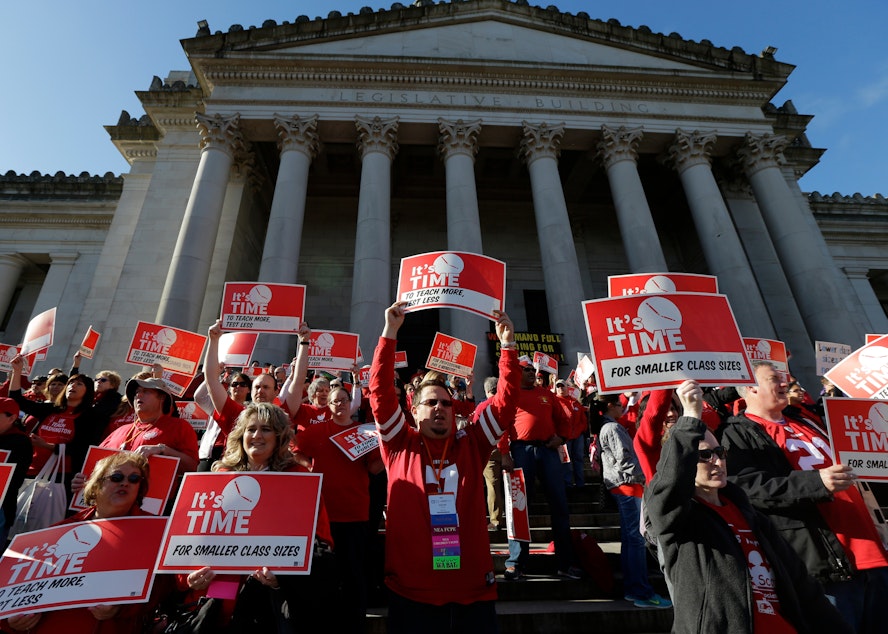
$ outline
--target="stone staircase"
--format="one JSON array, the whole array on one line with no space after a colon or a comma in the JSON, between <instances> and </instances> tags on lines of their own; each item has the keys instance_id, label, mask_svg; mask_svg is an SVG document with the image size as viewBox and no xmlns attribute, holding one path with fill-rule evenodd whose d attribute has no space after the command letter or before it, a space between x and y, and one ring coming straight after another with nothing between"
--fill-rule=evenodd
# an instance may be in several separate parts
<instances>
[{"instance_id":1,"label":"stone staircase","mask_svg":"<svg viewBox=\"0 0 888 634\"><path fill-rule=\"evenodd\" d=\"M607 497L600 495L600 483L588 479L584 488L568 490L568 500L571 513L571 528L582 530L595 539L604 551L614 578L613 591L607 596L588 575L580 580L557 579L554 554L546 552L552 537L547 505L541 487L537 486L530 501L532 544L526 577L519 581L504 581L502 575L508 550L505 530L489 532L497 577L499 597L497 608L502 634L546 633L550 634L592 631L598 633L651 634L671 631L672 609L637 608L623 599L619 558L620 544L619 516ZM370 604L368 632L385 633L385 606ZM654 560L648 557L650 577L656 591L667 597L664 579Z\"/></svg>"}]
</instances>

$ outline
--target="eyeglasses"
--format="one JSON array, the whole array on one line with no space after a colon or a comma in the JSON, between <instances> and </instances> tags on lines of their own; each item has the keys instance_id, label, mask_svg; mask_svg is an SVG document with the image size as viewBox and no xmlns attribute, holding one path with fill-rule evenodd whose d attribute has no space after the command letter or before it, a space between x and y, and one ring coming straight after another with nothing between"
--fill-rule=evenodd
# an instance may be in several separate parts
<instances>
[{"instance_id":1,"label":"eyeglasses","mask_svg":"<svg viewBox=\"0 0 888 634\"><path fill-rule=\"evenodd\" d=\"M248 382L243 382L235 381L230 384L231 387L236 387L234 388L241 387L250 387L251 384Z\"/></svg>"},{"instance_id":2,"label":"eyeglasses","mask_svg":"<svg viewBox=\"0 0 888 634\"><path fill-rule=\"evenodd\" d=\"M698 462L712 462L713 457L716 457L721 460L725 459L727 455L727 451L725 447L721 446L718 446L711 449L698 449Z\"/></svg>"},{"instance_id":3,"label":"eyeglasses","mask_svg":"<svg viewBox=\"0 0 888 634\"><path fill-rule=\"evenodd\" d=\"M442 407L447 408L452 407L452 400L434 399L428 399L419 402L419 404L430 407L434 407L438 405Z\"/></svg>"},{"instance_id":4,"label":"eyeglasses","mask_svg":"<svg viewBox=\"0 0 888 634\"><path fill-rule=\"evenodd\" d=\"M561 383L562 384L556 384L556 389L563 389L566 387L565 384Z\"/></svg>"},{"instance_id":5,"label":"eyeglasses","mask_svg":"<svg viewBox=\"0 0 888 634\"><path fill-rule=\"evenodd\" d=\"M95 379L95 382L100 383L104 383L109 381L110 380L106 377L100 377Z\"/></svg>"},{"instance_id":6,"label":"eyeglasses","mask_svg":"<svg viewBox=\"0 0 888 634\"><path fill-rule=\"evenodd\" d=\"M121 483L125 480L132 484L137 484L141 482L144 478L142 475L134 473L130 474L127 476L119 472L115 472L105 478L115 483Z\"/></svg>"}]
</instances>

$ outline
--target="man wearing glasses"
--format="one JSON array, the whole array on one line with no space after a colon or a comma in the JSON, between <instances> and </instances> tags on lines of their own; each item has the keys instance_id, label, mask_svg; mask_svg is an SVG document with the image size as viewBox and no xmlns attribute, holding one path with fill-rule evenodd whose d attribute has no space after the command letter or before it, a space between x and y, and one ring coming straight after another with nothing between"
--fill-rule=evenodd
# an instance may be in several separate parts
<instances>
[{"instance_id":1,"label":"man wearing glasses","mask_svg":"<svg viewBox=\"0 0 888 634\"><path fill-rule=\"evenodd\" d=\"M388 629L391 634L425 631L434 622L436 631L497 633L498 629L495 602L497 596L493 563L489 547L482 471L498 438L513 423L520 375L512 323L505 313L497 312L496 332L501 344L498 391L465 429L456 431L452 397L444 383L424 382L416 389L412 410L417 429L409 425L396 396L394 360L397 333L405 320L404 302L396 302L385 311L385 325L374 355L370 377L370 400L380 439L382 459L388 473L388 512L386 526L385 582L390 591Z\"/></svg>"},{"instance_id":2,"label":"man wearing glasses","mask_svg":"<svg viewBox=\"0 0 888 634\"><path fill-rule=\"evenodd\" d=\"M743 488L754 506L768 515L806 565L811 575L823 582L826 594L832 598L843 617L858 632L882 631L888 618L888 553L883 545L868 507L855 483L856 477L848 466L835 462L827 438L807 422L788 415L787 378L768 362L753 362L756 385L737 388L748 407L741 416L730 419L721 430L721 441L730 453L728 478Z\"/></svg>"}]
</instances>

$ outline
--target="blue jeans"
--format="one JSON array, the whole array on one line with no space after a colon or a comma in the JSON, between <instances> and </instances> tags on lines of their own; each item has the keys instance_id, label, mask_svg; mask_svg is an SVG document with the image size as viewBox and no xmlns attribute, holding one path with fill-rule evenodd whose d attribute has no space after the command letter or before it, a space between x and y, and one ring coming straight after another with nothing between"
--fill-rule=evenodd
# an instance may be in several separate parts
<instances>
[{"instance_id":1,"label":"blue jeans","mask_svg":"<svg viewBox=\"0 0 888 634\"><path fill-rule=\"evenodd\" d=\"M528 501L531 497L537 475L541 480L549 506L555 547L555 552L559 570L566 570L574 564L575 559L571 543L569 517L562 465L557 451L540 445L522 441L512 441L511 452L515 468L523 468ZM509 540L509 557L505 563L506 567L514 567L521 572L525 569L529 556L529 542Z\"/></svg>"},{"instance_id":2,"label":"blue jeans","mask_svg":"<svg viewBox=\"0 0 888 634\"><path fill-rule=\"evenodd\" d=\"M884 632L888 618L888 567L884 567L855 572L851 580L824 583L824 592L834 604L844 619L859 634L879 633Z\"/></svg>"},{"instance_id":3,"label":"blue jeans","mask_svg":"<svg viewBox=\"0 0 888 634\"><path fill-rule=\"evenodd\" d=\"M584 476L585 448L588 442L582 433L579 437L567 441L566 445L571 462L563 465L564 476L566 485L570 486L574 485L580 487L584 486Z\"/></svg>"},{"instance_id":4,"label":"blue jeans","mask_svg":"<svg viewBox=\"0 0 888 634\"><path fill-rule=\"evenodd\" d=\"M611 493L617 504L620 516L621 540L621 567L623 575L624 595L630 595L642 599L647 599L653 596L654 592L648 577L646 543L639 530L641 503L641 498Z\"/></svg>"}]
</instances>

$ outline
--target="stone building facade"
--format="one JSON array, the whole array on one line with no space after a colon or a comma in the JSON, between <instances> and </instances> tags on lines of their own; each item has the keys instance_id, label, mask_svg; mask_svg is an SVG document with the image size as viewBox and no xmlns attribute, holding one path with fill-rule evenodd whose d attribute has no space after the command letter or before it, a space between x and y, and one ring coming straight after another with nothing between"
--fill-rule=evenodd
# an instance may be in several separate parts
<instances>
[{"instance_id":1,"label":"stone building facade","mask_svg":"<svg viewBox=\"0 0 888 634\"><path fill-rule=\"evenodd\" d=\"M126 113L106 131L132 167L122 177L0 176L0 314L0 342L16 343L30 315L58 305L59 325L47 363L64 366L90 324L104 335L96 358L84 369L116 368L129 375L122 361L138 319L204 332L218 314L223 282L249 280L307 284L306 318L313 327L360 332L365 355L374 347L402 256L437 250L478 251L507 262L507 308L520 330L559 333L568 362L588 347L579 302L606 295L607 275L664 270L714 274L729 298L743 335L783 339L792 351L794 372L813 381L814 339L862 344L866 332L887 332L888 206L885 199L804 194L797 180L817 163L823 151L812 147L804 132L811 117L770 103L794 69L767 50L756 55L579 15L500 0L429 3L311 19L213 32L202 22L195 37L182 42L191 70L174 72L138 94L146 114L137 120ZM413 365L421 365L435 329L485 345L489 322L446 310L411 314L402 339ZM285 338L261 338L258 360L282 362L293 352Z\"/></svg>"}]
</instances>

